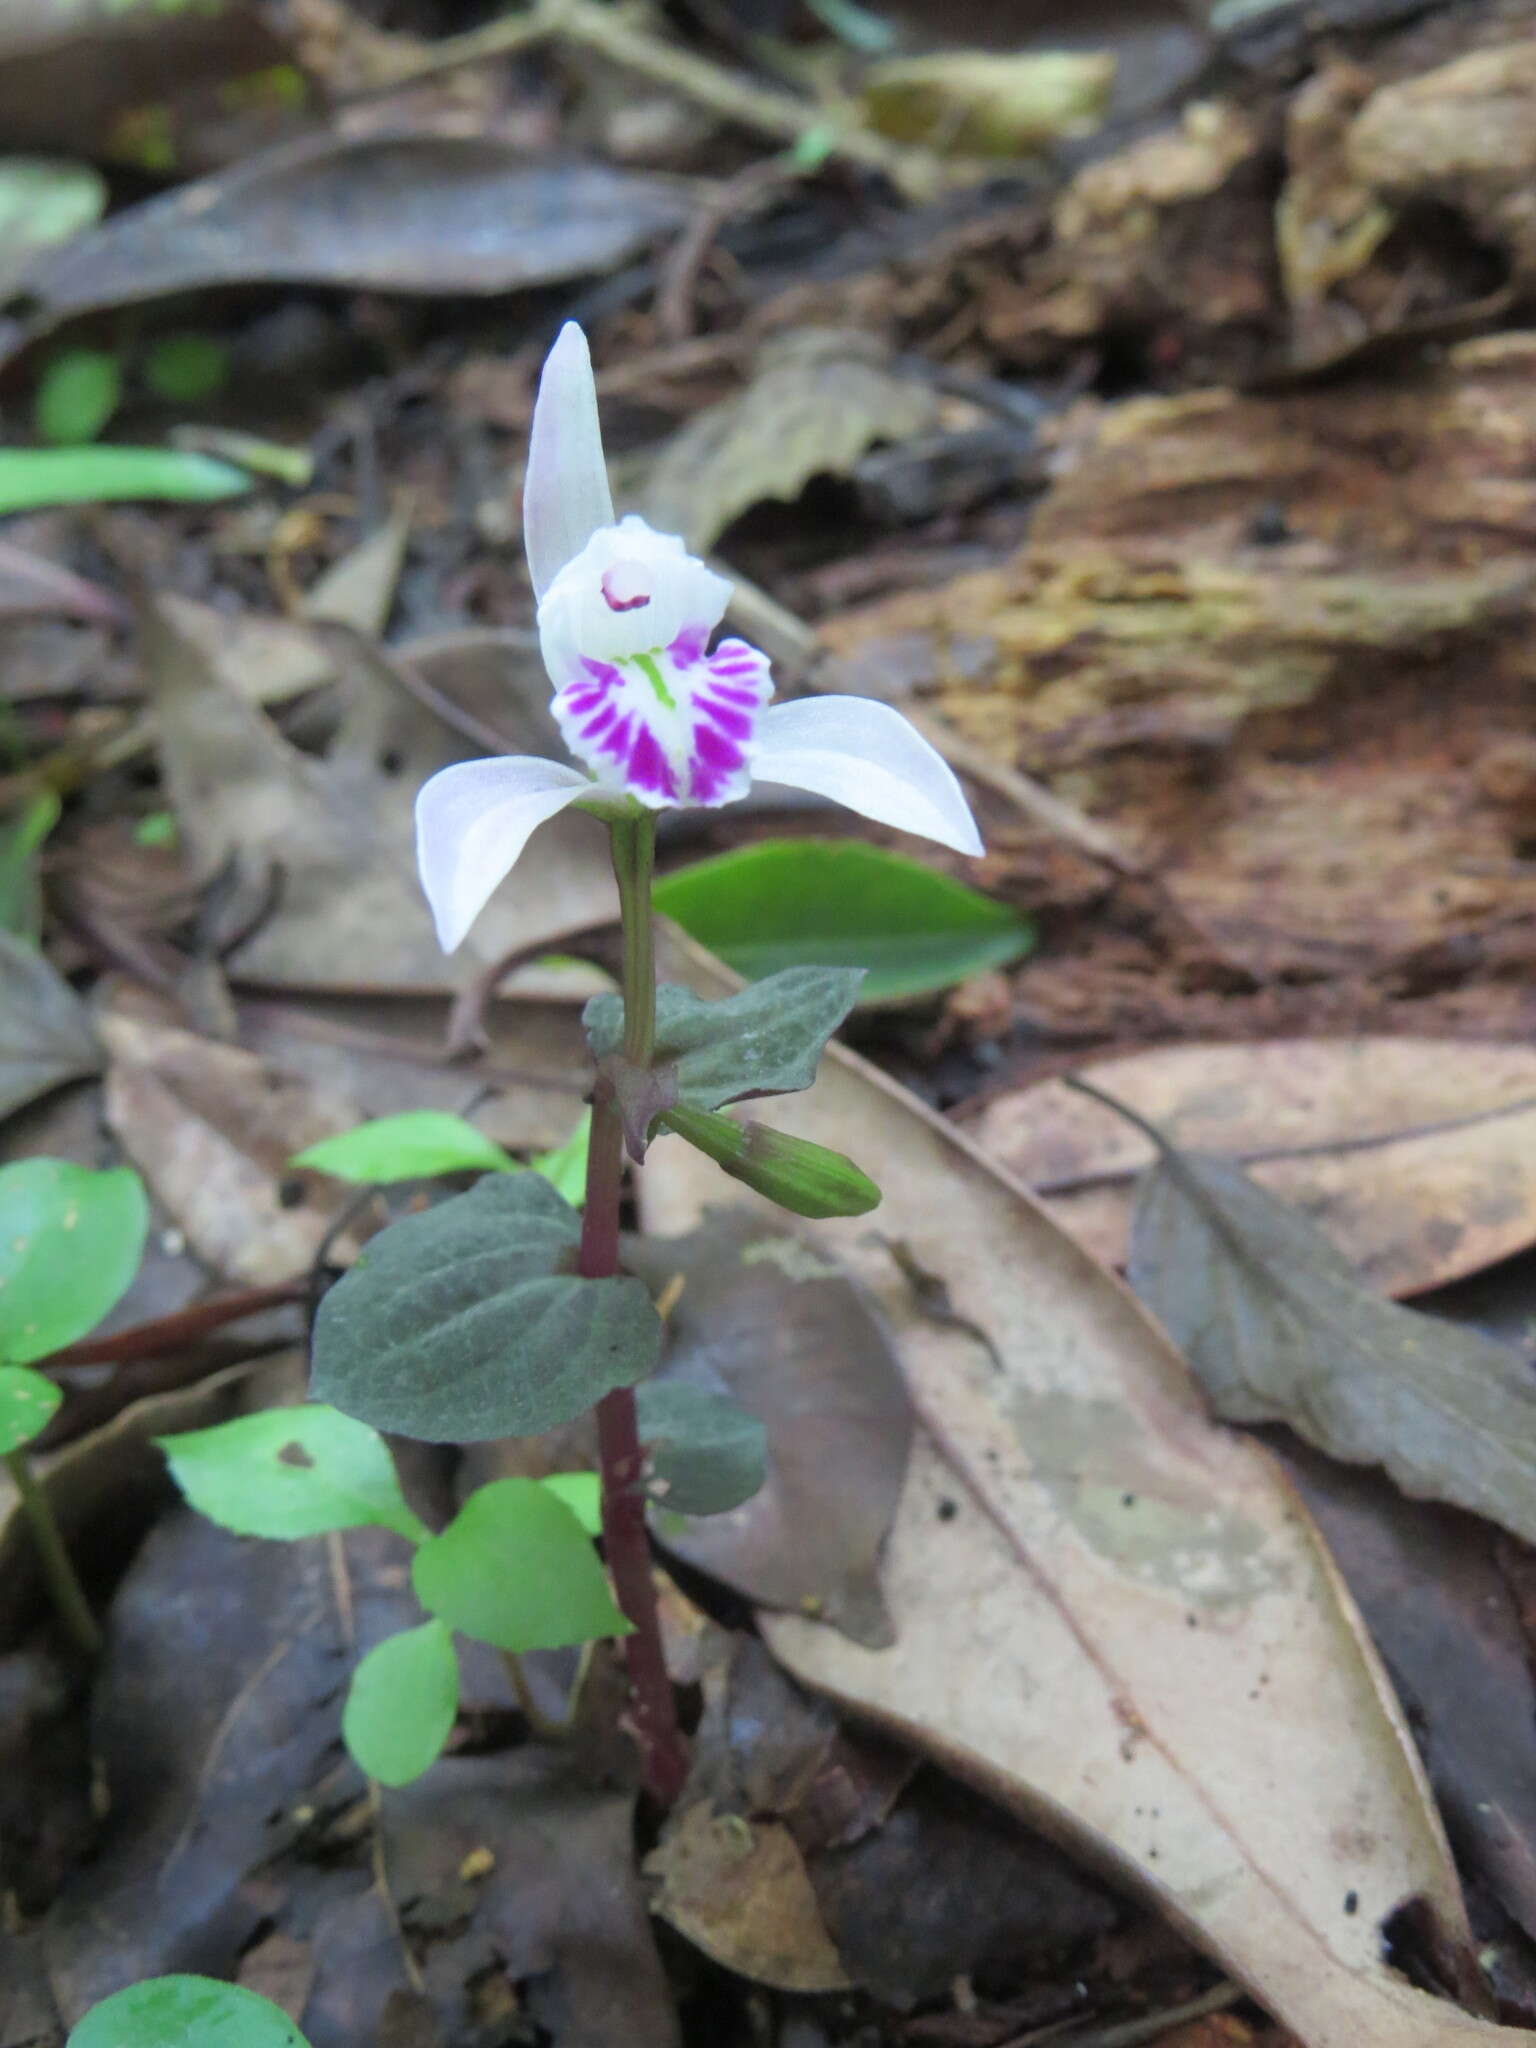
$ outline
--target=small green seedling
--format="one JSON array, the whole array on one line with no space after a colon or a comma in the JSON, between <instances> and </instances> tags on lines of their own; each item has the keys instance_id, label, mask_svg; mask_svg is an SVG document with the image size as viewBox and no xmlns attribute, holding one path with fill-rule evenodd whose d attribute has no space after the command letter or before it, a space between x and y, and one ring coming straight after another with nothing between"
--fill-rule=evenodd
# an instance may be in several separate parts
<instances>
[{"instance_id":1,"label":"small green seedling","mask_svg":"<svg viewBox=\"0 0 1536 2048\"><path fill-rule=\"evenodd\" d=\"M30 1523L48 1585L63 1622L82 1649L93 1655L100 1647L100 1635L45 1491L38 1483L25 1447L41 1433L61 1403L58 1388L32 1367L89 1333L119 1301L138 1270L148 1224L148 1207L142 1183L131 1169L93 1171L66 1161L36 1157L0 1167L0 1457L12 1479Z\"/></svg>"},{"instance_id":2,"label":"small green seedling","mask_svg":"<svg viewBox=\"0 0 1536 2048\"><path fill-rule=\"evenodd\" d=\"M387 1444L377 1431L329 1406L313 1403L254 1414L214 1427L158 1440L190 1506L235 1534L294 1541L372 1525L390 1529L413 1544L412 1585L428 1619L373 1646L354 1672L341 1726L349 1751L368 1776L395 1787L422 1775L440 1755L457 1717L460 1686L454 1632L493 1646L513 1660L532 1650L561 1648L630 1633L592 1545L601 1528L600 1481L591 1471L492 1481L472 1494L443 1531L430 1533L404 1498ZM763 1483L764 1445L762 1426L720 1397L663 1382L643 1389L640 1424L651 1449L648 1489L669 1511L709 1515L737 1506Z\"/></svg>"},{"instance_id":3,"label":"small green seedling","mask_svg":"<svg viewBox=\"0 0 1536 2048\"><path fill-rule=\"evenodd\" d=\"M277 2005L241 1986L199 1976L177 1975L148 1979L114 1994L94 2007L70 2033L65 2048L310 2048L304 2037Z\"/></svg>"},{"instance_id":4,"label":"small green seedling","mask_svg":"<svg viewBox=\"0 0 1536 2048\"><path fill-rule=\"evenodd\" d=\"M461 1632L513 1656L625 1634L630 1626L615 1605L592 1541L598 1526L597 1475L571 1472L546 1482L517 1478L498 1479L475 1491L445 1529L432 1534L405 1501L386 1442L375 1429L317 1402L254 1414L212 1428L160 1439L173 1475L191 1506L235 1534L293 1541L368 1526L389 1528L413 1544L412 1585L428 1619L375 1645L356 1668L343 1716L343 1737L362 1770L387 1785L403 1785L429 1768L446 1743L458 1711L458 1668L452 1635Z\"/></svg>"},{"instance_id":5,"label":"small green seedling","mask_svg":"<svg viewBox=\"0 0 1536 2048\"><path fill-rule=\"evenodd\" d=\"M446 1112L416 1111L374 1119L338 1136L320 1141L292 1157L290 1164L357 1184L383 1185L462 1172L514 1173L525 1170L502 1147L464 1119ZM545 1177L568 1201L579 1204L584 1186L591 1117L585 1113L565 1144L532 1160L531 1168Z\"/></svg>"}]
</instances>

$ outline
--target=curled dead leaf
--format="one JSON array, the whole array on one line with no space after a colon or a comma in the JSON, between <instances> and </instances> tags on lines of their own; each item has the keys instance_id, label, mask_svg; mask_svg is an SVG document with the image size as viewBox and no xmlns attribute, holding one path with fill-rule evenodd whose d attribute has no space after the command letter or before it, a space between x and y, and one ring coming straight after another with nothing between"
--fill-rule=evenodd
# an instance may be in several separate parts
<instances>
[{"instance_id":1,"label":"curled dead leaf","mask_svg":"<svg viewBox=\"0 0 1536 2048\"><path fill-rule=\"evenodd\" d=\"M1514 1043L1373 1036L1171 1046L1094 1063L1082 1075L1153 1122L1178 1146L1227 1156L1318 1225L1372 1286L1395 1296L1427 1291L1505 1257L1536 1239L1536 1053ZM1155 1157L1150 1141L1112 1110L1054 1080L990 1101L972 1129L979 1146L1040 1197L1060 1223L1107 1265L1124 1264L1137 1176Z\"/></svg>"}]
</instances>

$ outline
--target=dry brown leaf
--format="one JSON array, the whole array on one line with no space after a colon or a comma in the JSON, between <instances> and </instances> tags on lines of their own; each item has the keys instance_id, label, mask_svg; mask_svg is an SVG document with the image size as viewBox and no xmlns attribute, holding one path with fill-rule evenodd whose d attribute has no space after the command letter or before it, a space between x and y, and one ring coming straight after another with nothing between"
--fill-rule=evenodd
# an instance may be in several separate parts
<instances>
[{"instance_id":1,"label":"dry brown leaf","mask_svg":"<svg viewBox=\"0 0 1536 2048\"><path fill-rule=\"evenodd\" d=\"M1447 1501L1494 1521L1527 1542L1536 1541L1536 1377L1521 1349L1496 1342L1472 1327L1424 1315L1374 1295L1317 1227L1230 1164L1202 1153L1165 1151L1139 1184L1128 1263L1131 1285L1186 1354L1218 1417L1242 1424L1281 1421L1336 1458L1383 1467L1410 1496Z\"/></svg>"},{"instance_id":2,"label":"dry brown leaf","mask_svg":"<svg viewBox=\"0 0 1536 2048\"><path fill-rule=\"evenodd\" d=\"M342 1095L322 1094L249 1053L115 1005L102 1013L98 1027L109 1057L105 1102L107 1119L152 1190L179 1223L197 1257L221 1276L253 1285L285 1280L311 1266L333 1220L330 1206L318 1198L314 1178L289 1172L291 1154L360 1120L356 1107Z\"/></svg>"},{"instance_id":3,"label":"dry brown leaf","mask_svg":"<svg viewBox=\"0 0 1536 2048\"><path fill-rule=\"evenodd\" d=\"M222 662L184 637L177 614L157 605L146 619L145 667L154 695L163 773L191 864L204 881L232 858L249 888L280 875L277 906L231 960L234 971L247 980L333 989L436 988L459 984L515 946L534 944L599 920L612 906L612 888L602 833L590 820L572 814L537 833L518 867L516 886L499 892L468 943L449 961L439 948L415 871L411 814L416 791L427 776L470 751L435 715L361 661L347 670L348 703L340 729L323 760L297 750L227 676ZM550 751L547 683L509 669L503 719L509 750Z\"/></svg>"},{"instance_id":4,"label":"dry brown leaf","mask_svg":"<svg viewBox=\"0 0 1536 2048\"><path fill-rule=\"evenodd\" d=\"M1517 2048L1526 2039L1413 1989L1382 1960L1381 1923L1408 1899L1421 1899L1463 1966L1470 1944L1454 1871L1406 1725L1319 1536L1273 1463L1255 1443L1211 1424L1184 1365L1130 1297L1015 1186L916 1100L835 1048L815 1089L780 1106L795 1133L855 1154L886 1190L880 1226L944 1279L965 1326L923 1320L882 1244L860 1224L813 1227L878 1297L898 1331L921 1427L885 1566L885 1591L899 1633L894 1648L874 1653L804 1619L764 1615L765 1638L796 1675L896 1729L1000 1798L1040 1815L1149 1894L1310 2048ZM691 1150L659 1143L645 1170L645 1203L657 1228L681 1229L719 1189ZM718 990L719 970L680 949L668 975Z\"/></svg>"},{"instance_id":5,"label":"dry brown leaf","mask_svg":"<svg viewBox=\"0 0 1536 2048\"><path fill-rule=\"evenodd\" d=\"M1083 1076L1154 1123L1179 1147L1232 1157L1262 1186L1310 1216L1373 1285L1395 1296L1424 1292L1505 1257L1536 1239L1536 1052L1517 1044L1382 1037L1175 1045L1092 1064ZM1124 1264L1136 1178L1154 1157L1150 1142L1114 1112L1054 1080L994 1099L971 1128L981 1149L1034 1190L1057 1220L1106 1265Z\"/></svg>"},{"instance_id":6,"label":"dry brown leaf","mask_svg":"<svg viewBox=\"0 0 1536 2048\"><path fill-rule=\"evenodd\" d=\"M948 50L886 60L870 67L861 89L872 126L898 141L923 144L941 153L1016 159L1034 154L1065 138L1088 134L1101 120L1115 79L1117 59L1109 52Z\"/></svg>"},{"instance_id":7,"label":"dry brown leaf","mask_svg":"<svg viewBox=\"0 0 1536 2048\"><path fill-rule=\"evenodd\" d=\"M657 1293L678 1277L684 1285L669 1320L664 1379L728 1397L764 1423L768 1474L762 1489L728 1513L689 1518L662 1540L686 1561L761 1604L816 1613L868 1645L889 1641L891 1627L881 1597L876 1563L901 1489L913 1423L901 1376L881 1322L844 1273L794 1230L727 1207L711 1214L685 1239L637 1244L626 1261Z\"/></svg>"},{"instance_id":8,"label":"dry brown leaf","mask_svg":"<svg viewBox=\"0 0 1536 2048\"><path fill-rule=\"evenodd\" d=\"M851 1984L823 1923L801 1853L788 1829L778 1821L754 1822L734 1814L717 1814L705 1800L689 1807L642 1866L656 1886L652 1909L723 1965L757 1981L800 1993L846 1990Z\"/></svg>"},{"instance_id":9,"label":"dry brown leaf","mask_svg":"<svg viewBox=\"0 0 1536 2048\"><path fill-rule=\"evenodd\" d=\"M808 328L780 336L767 345L748 388L698 414L672 438L653 468L645 492L645 511L661 529L683 533L695 550L707 549L738 514L765 499L794 500L816 474L844 475L875 442L900 442L928 430L938 419L934 388L894 368L876 338L854 332Z\"/></svg>"}]
</instances>

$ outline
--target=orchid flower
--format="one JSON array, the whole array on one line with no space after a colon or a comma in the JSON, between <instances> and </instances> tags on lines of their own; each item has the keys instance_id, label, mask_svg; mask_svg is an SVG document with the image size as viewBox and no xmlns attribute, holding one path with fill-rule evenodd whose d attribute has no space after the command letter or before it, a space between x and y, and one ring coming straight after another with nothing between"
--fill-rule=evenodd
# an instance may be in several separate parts
<instances>
[{"instance_id":1,"label":"orchid flower","mask_svg":"<svg viewBox=\"0 0 1536 2048\"><path fill-rule=\"evenodd\" d=\"M551 709L578 768L535 756L503 756L451 765L424 784L416 806L419 869L444 951L455 950L538 826L574 803L608 817L675 806L718 807L744 798L755 779L827 797L873 820L975 856L983 848L953 771L911 724L889 705L861 697L827 696L773 705L768 658L738 638L709 644L730 599L730 582L635 514L614 520L587 342L580 326L567 322L545 362L535 406L524 497L524 534L542 653L554 690Z\"/></svg>"}]
</instances>

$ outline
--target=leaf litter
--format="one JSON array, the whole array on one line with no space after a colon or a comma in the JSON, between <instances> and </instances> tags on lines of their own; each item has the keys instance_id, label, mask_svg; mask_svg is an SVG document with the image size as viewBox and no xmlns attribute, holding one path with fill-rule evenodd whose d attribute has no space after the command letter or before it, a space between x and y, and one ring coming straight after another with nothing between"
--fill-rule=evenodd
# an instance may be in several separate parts
<instances>
[{"instance_id":1,"label":"leaf litter","mask_svg":"<svg viewBox=\"0 0 1536 2048\"><path fill-rule=\"evenodd\" d=\"M1516 1080L1528 1004L1529 337L1461 338L1433 359L1360 355L1445 313L1485 324L1529 254L1515 180L1531 93L1508 24L1445 15L1352 30L1347 60L1273 12L1220 32L1252 67L1241 103L1214 97L1072 157L1048 193L999 187L925 216L876 199L844 167L933 171L855 124L817 140L816 45L753 47L797 86L753 99L748 75L627 19L507 63L516 17L439 45L307 3L261 13L257 43L290 78L222 74L190 126L181 87L224 36L203 10L74 22L77 49L120 59L63 94L0 76L0 104L99 160L134 165L104 226L33 260L39 303L8 306L7 349L69 313L188 287L241 366L217 412L292 445L297 499L265 480L235 509L57 519L43 543L72 577L148 583L202 667L177 701L162 791L148 792L141 725L115 732L131 684L103 634L45 620L8 644L25 749L72 800L45 863L60 989L109 958L181 1005L104 1004L115 1118L170 1202L159 1226L227 1272L336 1255L337 1190L299 1187L277 1156L286 1121L439 1106L521 1152L566 1139L578 1104L574 1006L542 968L481 1010L493 1045L472 1069L441 1063L447 977L423 938L401 853L414 781L460 751L551 746L510 539L531 355L561 312L586 317L632 442L672 416L676 497L776 599L815 613L896 588L901 606L828 624L872 689L904 690L986 794L989 901L1039 923L1037 956L931 1008L858 1020L858 1039L945 1101L1157 1036L1310 1035L1332 1109L1298 1136L1266 1047L1230 1053L1247 1102L1209 1116L1166 1059L1176 1138L1286 1171L1380 1285L1416 1289L1525 1242ZM1256 1449L1208 1424L1179 1369L1118 1293L908 1101L839 1069L793 1115L881 1171L886 1214L777 1243L803 1300L775 1339L720 1211L706 1259L665 1142L649 1168L657 1267L683 1381L759 1403L784 1505L778 1526L655 1520L682 1583L735 1631L727 1683L708 1670L693 1826L718 1855L695 1903L719 1905L746 1830L821 1929L802 1950L879 2001L752 1991L666 1936L660 1971L632 1880L630 1800L519 1740L498 1672L477 1676L452 1772L455 1835L388 1843L422 1993L370 1871L364 1807L324 1804L295 1857L255 1863L236 1886L255 1938L211 1963L300 2013L320 2048L458 2048L459 2039L652 2040L745 2038L824 2048L853 2034L986 2048L1127 2005L1087 2040L1248 2048L1259 2026L1155 1918L1133 1919L1001 1808L1027 1806L1165 1907L1309 2044L1509 2039L1403 1988L1405 1901L1439 1912L1441 1982L1474 1999L1449 1865L1404 1730L1329 1566ZM1511 2019L1521 2007L1519 1940L1492 1913L1528 1914L1520 1617L1501 1607L1489 1526L1338 1466L1303 1476L1422 1741ZM228 1413L249 1365L132 1408L47 1461L83 1542L142 1528L159 1506L142 1435ZM467 969L478 1005L502 955L576 931L608 909L599 843L573 833ZM1032 68L917 53L917 86L950 80L933 152L976 139L997 85ZM89 1061L5 1134L97 1162L105 1145ZM1057 1190L1123 1247L1132 1151L1056 1158L1114 1184ZM1417 1048L1393 1096L1381 1039L1322 1049L1316 1033L1401 1031L1510 1039L1497 1054ZM37 1883L51 1890L93 1819L66 1715L76 1775ZM0 1968L32 2034L53 2022L31 1934ZM1127 856L1084 863L1018 790L1036 788ZM778 1653L857 1711L805 1696L740 1634L744 1597ZM762 373L799 329L823 374L797 395ZM104 125L155 50L166 60L139 128ZM590 267L596 292L451 304ZM691 1685L709 1628L677 1586L679 1677ZM1049 1097L1021 1097L1001 1147L1018 1170L1035 1110L1055 1143ZM189 1300L202 1276L158 1244L147 1285ZM746 809L692 828L715 851L773 825ZM775 1896L736 1886L736 1968ZM127 858L139 820L181 841L152 874ZM84 1361L65 1373L76 1418L119 1379ZM761 131L796 153L734 179L731 154ZM878 96L880 72L842 51L837 90ZM5 1612L26 1621L21 1546L9 1542ZM1096 92L1101 57L1032 70ZM22 569L21 604L84 601ZM1291 375L1355 352L1356 376L1327 385ZM362 1639L393 1595L354 1583ZM314 577L353 518L361 557ZM862 443L905 465L882 499ZM374 176L391 165L419 176L420 208ZM611 162L545 154L577 136ZM243 1574L250 1546L190 1580ZM320 292L273 289L290 261ZM1249 1158L1293 1137L1311 1159Z\"/></svg>"},{"instance_id":2,"label":"leaf litter","mask_svg":"<svg viewBox=\"0 0 1536 2048\"><path fill-rule=\"evenodd\" d=\"M919 1425L881 1576L896 1642L876 1651L802 1617L762 1614L764 1638L795 1675L919 1745L1002 1801L1041 1815L1162 1905L1311 2048L1344 2048L1375 2035L1415 2048L1520 2037L1414 1990L1381 1960L1380 1927L1407 1899L1420 1899L1464 1985L1473 1985L1460 1889L1407 1727L1319 1536L1262 1450L1208 1421L1179 1357L1122 1291L1015 1188L903 1093L844 1055L833 1055L814 1090L783 1105L790 1128L823 1144L857 1144L887 1190L882 1222L945 1278L959 1312L988 1340L923 1319L883 1245L822 1226L897 1331ZM689 1222L703 1183L689 1151L657 1146L644 1185L654 1227ZM692 955L692 986L719 988L717 973ZM944 1186L943 1219L934 1217L930 1189Z\"/></svg>"}]
</instances>

